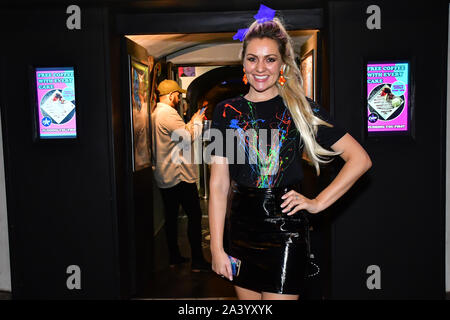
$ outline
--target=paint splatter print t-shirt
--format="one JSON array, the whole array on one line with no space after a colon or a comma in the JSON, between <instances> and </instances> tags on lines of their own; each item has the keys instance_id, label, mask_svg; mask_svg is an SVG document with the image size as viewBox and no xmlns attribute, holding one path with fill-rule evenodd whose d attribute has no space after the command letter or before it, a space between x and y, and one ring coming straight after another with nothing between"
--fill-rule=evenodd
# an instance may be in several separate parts
<instances>
[{"instance_id":1,"label":"paint splatter print t-shirt","mask_svg":"<svg viewBox=\"0 0 450 320\"><path fill-rule=\"evenodd\" d=\"M220 130L223 141L212 132L212 140L208 148L213 155L227 157L229 162L229 170L231 179L244 186L261 188L276 187L283 187L299 182L303 179L302 160L302 150L300 150L300 135L282 98L279 95L269 100L260 102L251 102L240 96L220 102L215 108L211 128ZM335 124L328 115L317 103L307 98L315 114L335 127L319 126L316 139L319 144L328 149L347 132Z\"/></svg>"}]
</instances>

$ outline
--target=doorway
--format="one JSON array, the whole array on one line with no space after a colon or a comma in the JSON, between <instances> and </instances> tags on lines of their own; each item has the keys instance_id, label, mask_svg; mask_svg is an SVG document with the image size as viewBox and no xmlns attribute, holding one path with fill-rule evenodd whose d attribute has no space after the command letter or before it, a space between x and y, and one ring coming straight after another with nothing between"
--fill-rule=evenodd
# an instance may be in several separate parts
<instances>
[{"instance_id":1,"label":"doorway","mask_svg":"<svg viewBox=\"0 0 450 320\"><path fill-rule=\"evenodd\" d=\"M187 93L183 95L183 100L188 107L185 111L180 103L179 114L187 121L198 108L207 105L207 119L211 119L215 105L222 100L247 92L242 82L242 65L239 59L241 43L232 39L236 30L245 25L245 20L251 21L254 13L236 12L227 22L221 25L209 15L201 13L178 14L175 23L168 15L148 14L146 20L156 23L150 27L139 22L130 15L119 16L117 27L125 47L135 49L122 51L121 64L127 63L126 71L128 86L121 92L127 97L121 101L130 101L130 62L133 58L148 68L149 114L155 105L155 90L158 83L165 79L176 80ZM151 248L138 250L139 243L151 233L140 226L136 227L132 239L135 243L136 297L150 299L194 298L235 299L235 294L232 285L211 272L207 273L191 273L188 264L180 268L169 269L167 247L164 229L164 216L161 196L150 172L145 169L140 172L133 169L129 171L131 175L150 175L152 182L146 181L144 185L137 185L134 177L130 179L133 190L150 189L152 199L149 210L134 202L134 216L148 215L151 222L147 221L152 230ZM291 27L290 33L295 43L295 51L298 56L298 62L307 72L303 74L308 95L315 100L321 101L322 59L320 29L322 27L321 10L288 11L284 17ZM199 178L197 184L203 216L202 222L203 248L205 256L210 261L208 219L208 193L209 167L201 163L198 168ZM186 216L181 209L179 215L179 242L182 253L188 256L189 248L186 231ZM151 262L144 272L139 266L140 256L147 255L150 250L152 255ZM314 176L309 167L305 167L305 179ZM123 112L128 113L130 127L133 117L129 109L125 106ZM130 128L124 128L124 132L132 132ZM311 186L311 192L315 191L314 182ZM159 25L156 21L170 22ZM127 149L132 152L132 142ZM139 279L145 279L144 285ZM145 277L141 272L148 273Z\"/></svg>"}]
</instances>

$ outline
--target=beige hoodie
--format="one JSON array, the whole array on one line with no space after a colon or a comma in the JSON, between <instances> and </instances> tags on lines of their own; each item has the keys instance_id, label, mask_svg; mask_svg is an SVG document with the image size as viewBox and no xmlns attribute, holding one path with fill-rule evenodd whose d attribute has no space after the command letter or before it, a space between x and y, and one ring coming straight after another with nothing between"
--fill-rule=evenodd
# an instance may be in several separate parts
<instances>
[{"instance_id":1,"label":"beige hoodie","mask_svg":"<svg viewBox=\"0 0 450 320\"><path fill-rule=\"evenodd\" d=\"M202 132L202 122L197 120L185 124L181 117L175 109L169 105L159 102L151 115L152 125L152 144L153 156L152 161L154 174L158 187L163 188L170 188L182 181L193 183L198 179L198 159L196 164L194 163L195 157L195 150L198 150L200 139L199 139ZM172 141L172 136L174 133L182 137L184 144L177 141ZM190 154L188 151L188 157L183 156L182 148L190 149ZM179 163L174 162L173 159L179 159Z\"/></svg>"}]
</instances>

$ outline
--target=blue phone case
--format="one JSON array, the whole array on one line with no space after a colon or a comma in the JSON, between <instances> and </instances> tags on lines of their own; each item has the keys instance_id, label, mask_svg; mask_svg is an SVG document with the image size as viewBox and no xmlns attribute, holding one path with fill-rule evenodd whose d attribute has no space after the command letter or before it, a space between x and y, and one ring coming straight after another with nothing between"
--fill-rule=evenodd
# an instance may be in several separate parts
<instances>
[{"instance_id":1,"label":"blue phone case","mask_svg":"<svg viewBox=\"0 0 450 320\"><path fill-rule=\"evenodd\" d=\"M232 271L232 275L234 276L238 276L240 271L241 262L242 261L238 259L231 256L229 256L230 261L231 263Z\"/></svg>"}]
</instances>

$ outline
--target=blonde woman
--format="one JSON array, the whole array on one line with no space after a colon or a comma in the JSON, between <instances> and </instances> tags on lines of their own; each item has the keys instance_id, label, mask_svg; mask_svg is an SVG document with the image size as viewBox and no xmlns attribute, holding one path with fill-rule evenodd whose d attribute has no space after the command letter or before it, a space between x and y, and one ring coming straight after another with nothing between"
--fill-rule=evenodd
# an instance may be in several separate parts
<instances>
[{"instance_id":1,"label":"blonde woman","mask_svg":"<svg viewBox=\"0 0 450 320\"><path fill-rule=\"evenodd\" d=\"M211 238L212 268L219 275L233 281L238 298L247 300L272 299L298 299L302 294L308 261L308 228L307 214L317 214L330 206L346 192L371 166L371 160L359 143L341 128L333 124L326 113L313 101L305 97L301 84L301 74L296 64L291 40L280 20L276 18L265 22L254 21L243 40L242 61L245 74L243 80L249 84L249 93L219 103L214 110L212 127L221 131L224 139L223 148L216 148L211 165L209 215ZM339 155L345 163L338 175L315 199L309 199L301 194L302 171L301 158L303 152L320 175L320 165L331 161L333 156ZM230 256L240 261L239 273L233 276ZM244 154L244 163L240 163L239 151Z\"/></svg>"}]
</instances>

